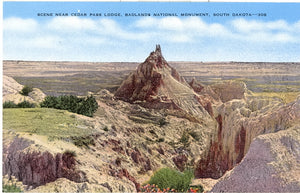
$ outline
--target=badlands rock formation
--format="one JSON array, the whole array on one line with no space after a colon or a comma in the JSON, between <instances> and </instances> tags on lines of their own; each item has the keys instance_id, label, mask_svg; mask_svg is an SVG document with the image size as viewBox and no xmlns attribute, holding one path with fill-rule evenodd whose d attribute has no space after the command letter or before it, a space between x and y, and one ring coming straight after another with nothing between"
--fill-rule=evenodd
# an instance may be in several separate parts
<instances>
[{"instance_id":1,"label":"badlands rock formation","mask_svg":"<svg viewBox=\"0 0 300 193\"><path fill-rule=\"evenodd\" d=\"M162 55L160 46L158 44L155 51L151 53L149 57L143 63L138 66L137 70L130 75L122 84L115 94L115 98L137 103L145 107L157 109L175 109L194 117L194 119L202 120L206 119L208 122L210 118L209 114L199 102L199 97L180 75L177 71L168 64Z\"/></svg>"},{"instance_id":2,"label":"badlands rock formation","mask_svg":"<svg viewBox=\"0 0 300 193\"><path fill-rule=\"evenodd\" d=\"M275 133L261 135L252 142L249 150L242 162L232 170L226 173L217 184L213 187L212 192L299 192L300 188L300 162L299 164L300 156L300 125Z\"/></svg>"},{"instance_id":3,"label":"badlands rock formation","mask_svg":"<svg viewBox=\"0 0 300 193\"><path fill-rule=\"evenodd\" d=\"M95 94L99 107L93 118L77 115L64 111L59 111L61 116L72 117L77 121L72 127L81 130L80 135L65 137L58 136L52 137L30 133L19 132L17 128L6 127L4 122L3 161L3 174L16 177L26 185L28 190L35 192L132 192L140 191L140 185L146 182L155 171L163 167L176 168L181 171L188 167L194 167L196 178L211 178L218 179L226 173L211 191L243 191L296 191L299 186L299 143L300 98L292 103L285 104L279 99L263 97L254 97L243 82L235 81L226 81L208 86L203 85L194 78L188 85L175 69L170 66L162 56L159 44L155 50L122 84L114 95L106 90L102 90ZM5 76L5 97L10 94L17 95L22 87L9 78ZM82 147L78 147L74 140L88 140L92 143ZM58 130L63 128L66 123L55 123ZM36 118L40 118L44 115L38 114Z\"/></svg>"},{"instance_id":4,"label":"badlands rock formation","mask_svg":"<svg viewBox=\"0 0 300 193\"><path fill-rule=\"evenodd\" d=\"M238 99L230 100L224 103L215 103L214 105L215 111L214 112L216 121L218 122L218 126L215 131L215 135L211 138L210 147L202 157L198 163L195 175L198 177L206 177L219 178L228 170L232 169L235 165L239 163L248 151L250 145L254 138L262 134L275 132L286 129L295 124L300 118L299 100L288 104L284 104L279 100L267 98L259 98L251 96L245 93L243 97L241 94L245 87L236 87L237 92L232 92L232 87L229 87L232 93L238 93L238 96L230 96Z\"/></svg>"},{"instance_id":5,"label":"badlands rock formation","mask_svg":"<svg viewBox=\"0 0 300 193\"><path fill-rule=\"evenodd\" d=\"M46 95L39 89L37 88L33 88L33 91L29 93L29 96L24 96L19 93L22 90L23 86L17 82L12 78L4 75L3 78L3 102L13 101L16 105L17 104L24 101L27 101L31 103L38 103L42 102Z\"/></svg>"}]
</instances>

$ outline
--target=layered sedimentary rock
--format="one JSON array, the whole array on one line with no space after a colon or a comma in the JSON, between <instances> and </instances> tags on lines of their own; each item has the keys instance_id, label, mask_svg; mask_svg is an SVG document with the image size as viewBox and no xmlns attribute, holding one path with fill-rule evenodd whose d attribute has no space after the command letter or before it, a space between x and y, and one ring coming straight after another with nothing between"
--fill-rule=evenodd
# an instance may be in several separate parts
<instances>
[{"instance_id":1,"label":"layered sedimentary rock","mask_svg":"<svg viewBox=\"0 0 300 193\"><path fill-rule=\"evenodd\" d=\"M196 171L195 173L197 177L207 177L218 178L222 176L226 171L231 169L241 161L248 151L250 145L254 138L262 134L275 132L286 129L297 122L300 118L300 111L299 100L288 104L281 103L281 101L273 99L259 98L248 96L247 99L237 100L238 99L232 100L217 106L216 111L219 114L215 116L219 126L216 129L214 137L211 138L210 144L210 148L202 155L202 159L198 162Z\"/></svg>"},{"instance_id":2,"label":"layered sedimentary rock","mask_svg":"<svg viewBox=\"0 0 300 193\"><path fill-rule=\"evenodd\" d=\"M167 95L170 90L168 83L174 83L177 85L180 83L185 86L187 85L183 78L179 75L177 71L169 65L162 55L160 46L158 44L155 51L151 53L143 63L139 65L137 70L134 72L125 80L117 91L115 95L117 98L132 102L135 101L144 101L151 102L155 101L159 97L160 100L167 102L167 99L171 97Z\"/></svg>"},{"instance_id":3,"label":"layered sedimentary rock","mask_svg":"<svg viewBox=\"0 0 300 193\"><path fill-rule=\"evenodd\" d=\"M157 109L171 109L180 110L190 115L202 119L209 119L209 114L199 101L199 95L193 91L193 90L179 74L176 70L169 65L162 55L160 46L158 44L155 51L151 53L149 57L142 63L138 66L137 70L130 75L122 84L115 94L116 99L121 99L125 101L137 103L145 107Z\"/></svg>"},{"instance_id":4,"label":"layered sedimentary rock","mask_svg":"<svg viewBox=\"0 0 300 193\"><path fill-rule=\"evenodd\" d=\"M280 131L276 133L261 135L254 140L251 144L248 152L242 162L231 171L225 174L217 184L213 187L212 192L298 192L300 189L300 134L300 124L283 131Z\"/></svg>"},{"instance_id":5,"label":"layered sedimentary rock","mask_svg":"<svg viewBox=\"0 0 300 193\"><path fill-rule=\"evenodd\" d=\"M43 185L47 183L52 182L59 178L66 178L71 180L75 182L82 182L86 180L83 173L75 169L75 159L73 155L67 152L63 153L59 153L54 155L48 152L30 151L29 146L34 142L21 138L15 137L11 143L8 146L4 145L3 148L3 174L10 176L14 176L18 178L18 180L23 182L23 184L30 186L34 188L38 186Z\"/></svg>"}]
</instances>

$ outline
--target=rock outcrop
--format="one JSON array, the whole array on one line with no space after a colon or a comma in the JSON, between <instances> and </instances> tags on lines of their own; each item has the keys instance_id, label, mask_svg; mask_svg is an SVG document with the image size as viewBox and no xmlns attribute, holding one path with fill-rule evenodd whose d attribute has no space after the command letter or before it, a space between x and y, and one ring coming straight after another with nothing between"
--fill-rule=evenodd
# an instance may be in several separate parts
<instances>
[{"instance_id":1,"label":"rock outcrop","mask_svg":"<svg viewBox=\"0 0 300 193\"><path fill-rule=\"evenodd\" d=\"M216 95L218 100L219 99L224 103L234 99L245 99L245 95L248 91L245 83L238 81L224 81L224 82L211 85L210 87L213 92L214 93L208 92L210 96L215 97Z\"/></svg>"},{"instance_id":2,"label":"rock outcrop","mask_svg":"<svg viewBox=\"0 0 300 193\"><path fill-rule=\"evenodd\" d=\"M59 178L66 178L71 180L75 182L84 182L85 180L84 173L80 172L75 169L75 164L76 166L74 155L67 152L63 153L59 153L54 155L48 152L29 151L28 147L34 142L21 138L15 137L13 141L8 146L4 145L3 148L3 174L16 177L26 185L34 188L47 183L52 182Z\"/></svg>"},{"instance_id":3,"label":"rock outcrop","mask_svg":"<svg viewBox=\"0 0 300 193\"><path fill-rule=\"evenodd\" d=\"M14 80L13 78L3 75L3 90L2 92L3 96L10 94L14 94L17 93L22 90L23 86Z\"/></svg>"},{"instance_id":4,"label":"rock outcrop","mask_svg":"<svg viewBox=\"0 0 300 193\"><path fill-rule=\"evenodd\" d=\"M158 44L155 51L151 53L143 63L139 65L137 70L134 72L124 81L115 94L116 98L131 102L138 101L142 101L153 102L159 99L159 100L167 102L172 102L167 100L170 99L169 93L170 89L168 83L172 83L177 85L180 84L187 86L185 80L180 76L176 70L169 65L162 55L160 46Z\"/></svg>"},{"instance_id":5,"label":"rock outcrop","mask_svg":"<svg viewBox=\"0 0 300 193\"><path fill-rule=\"evenodd\" d=\"M271 133L286 129L296 122L300 119L300 103L299 99L292 103L284 105L280 101L276 100L267 99L248 96L247 100L237 100L237 99L229 101L218 106L216 111L219 113L216 117L218 124L214 137L211 138L210 145L203 157L197 164L197 168L195 173L197 177L211 177L216 179L222 176L226 171L231 169L239 163L246 154L254 138L262 134Z\"/></svg>"},{"instance_id":6,"label":"rock outcrop","mask_svg":"<svg viewBox=\"0 0 300 193\"><path fill-rule=\"evenodd\" d=\"M3 78L3 102L7 102L10 101L15 103L16 104L25 101L32 103L36 103L37 104L43 101L46 96L41 90L37 88L33 88L33 91L28 94L30 95L27 96L21 95L20 92L22 90L23 86L17 82L12 78L4 75Z\"/></svg>"},{"instance_id":7,"label":"rock outcrop","mask_svg":"<svg viewBox=\"0 0 300 193\"><path fill-rule=\"evenodd\" d=\"M206 109L199 102L199 95L193 91L193 90L179 74L176 70L169 65L162 55L160 46L158 44L155 51L151 53L149 57L142 63L138 67L136 71L129 75L129 76L122 84L115 94L115 98L134 103L134 102L148 108L159 109L171 109L180 110L190 116L192 116L199 120L209 119L210 116Z\"/></svg>"},{"instance_id":8,"label":"rock outcrop","mask_svg":"<svg viewBox=\"0 0 300 193\"><path fill-rule=\"evenodd\" d=\"M212 192L298 192L300 189L300 134L300 124L283 131L280 131L276 133L261 135L252 142L249 150L242 162L229 172L226 173L217 184L213 187Z\"/></svg>"}]
</instances>

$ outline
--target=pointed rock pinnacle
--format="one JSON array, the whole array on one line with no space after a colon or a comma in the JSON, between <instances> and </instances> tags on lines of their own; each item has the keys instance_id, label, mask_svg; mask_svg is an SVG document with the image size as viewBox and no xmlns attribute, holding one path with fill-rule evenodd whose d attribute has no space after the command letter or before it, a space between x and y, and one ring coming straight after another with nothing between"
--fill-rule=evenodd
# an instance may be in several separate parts
<instances>
[{"instance_id":1,"label":"pointed rock pinnacle","mask_svg":"<svg viewBox=\"0 0 300 193\"><path fill-rule=\"evenodd\" d=\"M157 44L156 47L155 53L160 54L161 54L161 48L159 44Z\"/></svg>"}]
</instances>

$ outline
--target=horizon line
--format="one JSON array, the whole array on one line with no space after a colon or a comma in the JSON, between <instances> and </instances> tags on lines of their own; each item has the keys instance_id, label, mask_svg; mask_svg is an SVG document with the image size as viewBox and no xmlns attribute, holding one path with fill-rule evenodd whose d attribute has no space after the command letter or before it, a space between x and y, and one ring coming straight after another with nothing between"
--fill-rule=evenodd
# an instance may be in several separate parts
<instances>
[{"instance_id":1,"label":"horizon line","mask_svg":"<svg viewBox=\"0 0 300 193\"><path fill-rule=\"evenodd\" d=\"M139 63L141 62L135 61L96 61L82 61L64 60L25 60L7 59L3 59L2 62L13 62L11 61L18 62L67 62L86 63ZM275 61L277 62L267 61L191 61L185 60L187 61L166 61L169 63L178 63L180 62L185 63L189 62L202 63L293 63L300 64L300 61L293 61L283 62Z\"/></svg>"}]
</instances>

